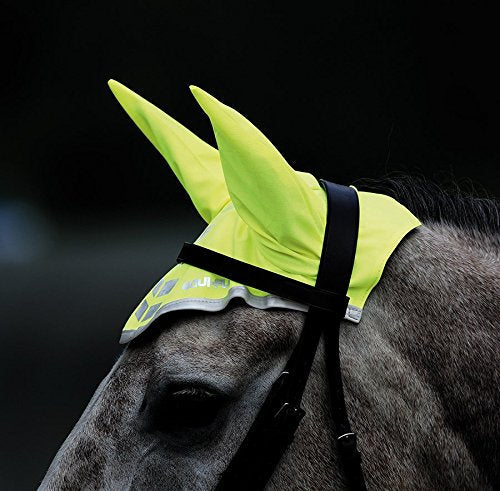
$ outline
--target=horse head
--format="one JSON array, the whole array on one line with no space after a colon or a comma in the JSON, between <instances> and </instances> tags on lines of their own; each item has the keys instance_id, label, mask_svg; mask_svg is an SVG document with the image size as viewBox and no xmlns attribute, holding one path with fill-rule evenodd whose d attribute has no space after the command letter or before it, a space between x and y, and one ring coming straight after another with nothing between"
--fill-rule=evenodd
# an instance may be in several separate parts
<instances>
[{"instance_id":1,"label":"horse head","mask_svg":"<svg viewBox=\"0 0 500 491\"><path fill-rule=\"evenodd\" d=\"M347 411L358 436L368 488L488 488L498 481L499 471L494 449L499 436L498 403L494 321L498 315L498 244L489 234L441 220L428 220L423 226L408 209L389 196L356 190L360 209L357 249L348 291L350 301L339 333L340 359ZM308 306L208 273L183 262L167 273L134 311L121 336L126 348L54 458L40 489L214 489L244 440L270 390L284 368L301 335ZM113 81L109 84L123 107L167 161L208 226L196 243L213 251L313 287L322 255L328 204L323 189L313 176L293 170L269 140L240 114L194 86L191 91L211 121L219 149L212 148L179 123L125 87ZM325 363L325 344L321 339L301 403L306 414L266 485L273 489L344 489L348 484L337 449L332 443L333 425Z\"/></svg>"}]
</instances>

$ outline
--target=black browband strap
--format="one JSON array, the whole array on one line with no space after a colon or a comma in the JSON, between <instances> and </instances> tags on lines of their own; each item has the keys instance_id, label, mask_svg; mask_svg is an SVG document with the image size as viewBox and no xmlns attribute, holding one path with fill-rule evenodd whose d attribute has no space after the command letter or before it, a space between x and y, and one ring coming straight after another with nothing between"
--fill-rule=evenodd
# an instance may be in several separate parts
<instances>
[{"instance_id":1,"label":"black browband strap","mask_svg":"<svg viewBox=\"0 0 500 491\"><path fill-rule=\"evenodd\" d=\"M339 351L339 328L348 304L347 292L355 256L359 221L359 207L357 194L354 189L321 180L327 195L328 211L323 247L316 283L314 287L245 263L193 244L185 244L176 261L186 263L232 280L309 306L301 335L283 371L271 388L263 404L242 443L220 479L216 490L252 490L263 489L272 475L282 456L292 441L296 430L305 412L300 405L320 338L324 334L327 367L335 438L347 485L352 489L365 489L359 453L356 446L356 435L351 430L346 411L341 374Z\"/></svg>"},{"instance_id":2,"label":"black browband strap","mask_svg":"<svg viewBox=\"0 0 500 491\"><path fill-rule=\"evenodd\" d=\"M335 311L340 308L347 307L345 303L345 296L300 282L215 252L209 249L185 242L178 256L177 262L188 264L232 280L299 303L330 311Z\"/></svg>"}]
</instances>

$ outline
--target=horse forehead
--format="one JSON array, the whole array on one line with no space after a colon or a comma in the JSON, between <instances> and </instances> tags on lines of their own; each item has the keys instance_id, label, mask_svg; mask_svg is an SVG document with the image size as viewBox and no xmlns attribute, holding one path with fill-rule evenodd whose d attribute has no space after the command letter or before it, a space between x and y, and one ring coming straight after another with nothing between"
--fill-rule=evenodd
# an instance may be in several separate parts
<instances>
[{"instance_id":1,"label":"horse forehead","mask_svg":"<svg viewBox=\"0 0 500 491\"><path fill-rule=\"evenodd\" d=\"M155 350L160 359L173 358L200 360L237 360L252 362L255 358L273 357L278 352L287 350L294 342L299 332L303 322L303 313L283 310L266 311L244 306L236 306L221 312L206 314L188 314L179 318L173 325L167 328L159 335L155 344Z\"/></svg>"}]
</instances>

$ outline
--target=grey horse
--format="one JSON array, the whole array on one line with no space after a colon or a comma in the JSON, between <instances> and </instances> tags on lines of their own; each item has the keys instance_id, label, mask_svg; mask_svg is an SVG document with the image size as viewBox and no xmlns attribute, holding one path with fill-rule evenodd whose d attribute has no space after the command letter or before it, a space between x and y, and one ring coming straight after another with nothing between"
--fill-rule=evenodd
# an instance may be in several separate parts
<instances>
[{"instance_id":1,"label":"grey horse","mask_svg":"<svg viewBox=\"0 0 500 491\"><path fill-rule=\"evenodd\" d=\"M363 185L395 198L422 221L400 244L386 266L382 279L366 302L360 325L342 323L340 341L341 362L348 413L358 437L368 489L492 489L500 483L499 446L500 441L498 347L499 289L499 209L495 201L460 197L451 198L426 184L391 180L380 190L374 182ZM60 449L41 485L41 489L213 489L245 436L271 386L283 369L304 324L304 312L284 308L263 310L234 301L223 310L212 314L191 311L161 312L151 325L143 325L97 390L81 418ZM192 92L212 122L219 150L211 147L153 105L115 81L109 83L121 105L164 156L209 226L197 241L217 237L217 251L228 244L249 244L246 251L258 258L272 251L274 260L290 260L281 270L292 274L300 262L310 266L324 234L324 196L313 176L295 172L263 134L240 114L194 86ZM307 413L291 446L287 450L267 485L271 489L341 489L347 486L332 439L332 426L323 345L316 356L302 404ZM360 207L359 247L363 220L387 220L378 244L386 246L395 234L388 231L400 222L377 206ZM380 264L371 257L364 267L374 266L380 278ZM148 310L161 307L142 302ZM143 320L141 306L134 317Z\"/></svg>"},{"instance_id":2,"label":"grey horse","mask_svg":"<svg viewBox=\"0 0 500 491\"><path fill-rule=\"evenodd\" d=\"M342 323L340 345L347 406L351 421L358 434L368 489L496 489L500 484L499 444L500 440L498 347L499 291L499 208L495 201L451 196L413 181L391 180L384 184L364 183L368 187L394 196L424 222L403 241L390 259L380 283L368 299L360 325ZM284 309L263 311L234 301L225 311L211 314L185 311L161 316L150 329L129 344L99 388L54 459L39 489L212 489L244 437L270 387L282 369L301 331L304 313ZM294 439L268 483L268 489L342 489L346 486L331 439L331 421L323 352L320 346L302 403L307 413Z\"/></svg>"}]
</instances>

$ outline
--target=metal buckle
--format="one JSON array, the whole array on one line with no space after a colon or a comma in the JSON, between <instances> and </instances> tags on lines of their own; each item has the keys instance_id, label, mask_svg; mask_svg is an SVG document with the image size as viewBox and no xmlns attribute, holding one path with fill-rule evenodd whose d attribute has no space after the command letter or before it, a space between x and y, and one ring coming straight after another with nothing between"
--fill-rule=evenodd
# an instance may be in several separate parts
<instances>
[{"instance_id":1,"label":"metal buckle","mask_svg":"<svg viewBox=\"0 0 500 491\"><path fill-rule=\"evenodd\" d=\"M285 402L279 409L276 413L275 412L274 418L278 418L281 413L287 409L290 405L288 402Z\"/></svg>"},{"instance_id":2,"label":"metal buckle","mask_svg":"<svg viewBox=\"0 0 500 491\"><path fill-rule=\"evenodd\" d=\"M337 441L338 441L342 443L347 443L353 436L355 440L356 434L353 432L349 432L343 434L338 437L337 436Z\"/></svg>"},{"instance_id":3,"label":"metal buckle","mask_svg":"<svg viewBox=\"0 0 500 491\"><path fill-rule=\"evenodd\" d=\"M299 423L305 414L305 412L300 406L298 407L288 402L284 402L282 405L274 415L273 419L276 425L276 428L281 428L281 432L286 432L292 437Z\"/></svg>"},{"instance_id":4,"label":"metal buckle","mask_svg":"<svg viewBox=\"0 0 500 491\"><path fill-rule=\"evenodd\" d=\"M284 418L285 417L296 416L300 418L301 419L305 413L305 411L300 407L292 406L289 402L285 402L276 413L275 412L274 418L278 418L283 413Z\"/></svg>"},{"instance_id":5,"label":"metal buckle","mask_svg":"<svg viewBox=\"0 0 500 491\"><path fill-rule=\"evenodd\" d=\"M298 406L297 406L292 402L287 401L288 397L280 397L277 402L281 404L278 410L274 413L273 417L275 420L290 421L288 422L294 421L299 422L302 418L306 412L300 407L300 402ZM284 384L289 383L288 379L291 375L289 371L284 370L280 375L273 385L273 389L275 389L279 392L283 387ZM285 402L281 401L285 400Z\"/></svg>"}]
</instances>

